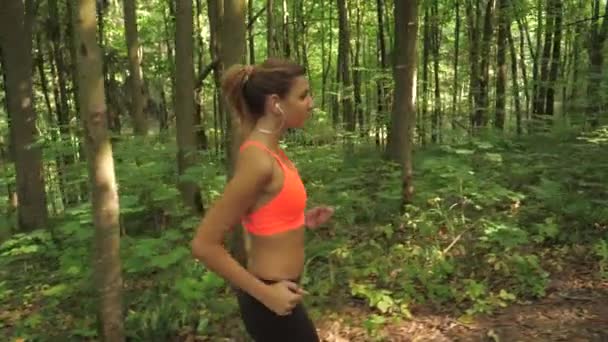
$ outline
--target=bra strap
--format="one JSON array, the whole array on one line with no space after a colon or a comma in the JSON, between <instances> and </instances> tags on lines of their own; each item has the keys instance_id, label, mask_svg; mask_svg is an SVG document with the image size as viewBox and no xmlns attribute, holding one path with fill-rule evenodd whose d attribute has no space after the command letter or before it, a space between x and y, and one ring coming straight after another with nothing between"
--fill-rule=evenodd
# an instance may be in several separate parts
<instances>
[{"instance_id":1,"label":"bra strap","mask_svg":"<svg viewBox=\"0 0 608 342\"><path fill-rule=\"evenodd\" d=\"M246 148L250 146L255 146L267 152L277 160L282 168L287 168L287 167L279 156L265 145L262 143L258 141L252 140L248 140L241 145L239 149L241 152Z\"/></svg>"}]
</instances>

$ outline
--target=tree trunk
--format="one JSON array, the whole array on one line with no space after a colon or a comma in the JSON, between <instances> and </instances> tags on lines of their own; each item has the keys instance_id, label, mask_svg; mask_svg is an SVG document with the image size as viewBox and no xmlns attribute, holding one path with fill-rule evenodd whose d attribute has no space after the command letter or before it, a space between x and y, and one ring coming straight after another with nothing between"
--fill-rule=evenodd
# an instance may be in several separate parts
<instances>
[{"instance_id":1,"label":"tree trunk","mask_svg":"<svg viewBox=\"0 0 608 342\"><path fill-rule=\"evenodd\" d=\"M549 75L547 82L546 102L544 112L547 115L554 115L554 104L556 84L559 70L561 41L562 33L562 0L554 0L553 3L554 17L552 51L551 61Z\"/></svg>"},{"instance_id":2,"label":"tree trunk","mask_svg":"<svg viewBox=\"0 0 608 342\"><path fill-rule=\"evenodd\" d=\"M537 116L540 115L545 115L547 93L549 74L549 66L551 62L551 52L553 29L555 17L555 10L553 0L547 0L547 11L545 27L545 32L542 56L540 64L540 77L538 89L534 102L533 114Z\"/></svg>"},{"instance_id":3,"label":"tree trunk","mask_svg":"<svg viewBox=\"0 0 608 342\"><path fill-rule=\"evenodd\" d=\"M34 103L32 80L32 68L33 64L32 49L32 29L34 16L32 0L26 0L25 4L21 1L12 1L4 2L3 8L0 12L0 47L3 55L4 69L6 77L6 88L10 125L11 144L14 149L18 204L18 223L21 230L28 231L46 227L48 218L43 170L42 148L37 145L36 113Z\"/></svg>"},{"instance_id":4,"label":"tree trunk","mask_svg":"<svg viewBox=\"0 0 608 342\"><path fill-rule=\"evenodd\" d=\"M355 128L355 120L353 108L352 82L351 78L350 61L350 34L348 12L346 5L346 0L338 0L339 28L339 69L341 88L341 102L343 114L343 119L347 131L354 132Z\"/></svg>"},{"instance_id":5,"label":"tree trunk","mask_svg":"<svg viewBox=\"0 0 608 342\"><path fill-rule=\"evenodd\" d=\"M413 167L412 162L413 140L413 129L415 122L416 65L417 25L417 0L404 0L395 2L395 31L393 71L395 86L391 131L389 142L389 155L402 166L402 186L403 204L408 204L412 202L414 189L413 182Z\"/></svg>"},{"instance_id":6,"label":"tree trunk","mask_svg":"<svg viewBox=\"0 0 608 342\"><path fill-rule=\"evenodd\" d=\"M510 30L510 21L508 13L509 4L507 0L499 0L498 19L497 55L497 61L496 94L496 109L494 125L497 129L502 130L504 129L506 104L505 97L505 92L507 80L506 48L508 31Z\"/></svg>"},{"instance_id":7,"label":"tree trunk","mask_svg":"<svg viewBox=\"0 0 608 342\"><path fill-rule=\"evenodd\" d=\"M525 97L525 101L524 110L522 114L525 118L529 118L529 112L532 99L530 94L531 93L528 81L526 65L525 52L524 46L525 46L524 32L528 32L518 19L518 25L520 33L520 55L519 62L520 68L522 72L523 86L523 90ZM528 37L528 43L531 53L531 59L536 60L534 56L531 46L531 41Z\"/></svg>"},{"instance_id":8,"label":"tree trunk","mask_svg":"<svg viewBox=\"0 0 608 342\"><path fill-rule=\"evenodd\" d=\"M196 0L195 26L197 41L196 49L197 55L197 70L196 75L200 75L200 79L195 82L195 105L194 120L196 128L197 144L197 148L201 150L208 150L208 140L205 129L206 120L204 119L205 113L203 109L203 102L202 93L203 89L202 84L204 77L202 76L205 71L204 58L204 45L203 36L204 32L201 18L202 14L202 0ZM200 87L198 82L200 82Z\"/></svg>"},{"instance_id":9,"label":"tree trunk","mask_svg":"<svg viewBox=\"0 0 608 342\"><path fill-rule=\"evenodd\" d=\"M518 135L522 135L522 113L519 92L517 67L518 61L514 43L510 28L508 27L506 32L510 51L511 61L511 68L512 88L514 101L515 105L516 125L516 131ZM510 6L513 6L512 2Z\"/></svg>"},{"instance_id":10,"label":"tree trunk","mask_svg":"<svg viewBox=\"0 0 608 342\"><path fill-rule=\"evenodd\" d=\"M224 145L223 114L223 102L220 98L221 95L219 91L220 87L220 75L222 68L222 62L220 58L220 47L221 23L224 10L224 4L223 0L207 0L207 14L209 21L209 49L212 60L217 60L218 62L213 69L213 81L215 85L213 92L213 120L214 142L216 154L220 154Z\"/></svg>"},{"instance_id":11,"label":"tree trunk","mask_svg":"<svg viewBox=\"0 0 608 342\"><path fill-rule=\"evenodd\" d=\"M267 57L273 57L277 56L278 50L276 33L274 21L274 0L267 0L266 14L267 16Z\"/></svg>"},{"instance_id":12,"label":"tree trunk","mask_svg":"<svg viewBox=\"0 0 608 342\"><path fill-rule=\"evenodd\" d=\"M123 0L124 8L124 23L129 65L129 69L130 99L130 112L134 126L134 130L137 135L146 135L148 130L147 125L147 119L144 110L145 102L143 84L143 79L141 65L142 58L138 42L138 34L136 8L136 0Z\"/></svg>"},{"instance_id":13,"label":"tree trunk","mask_svg":"<svg viewBox=\"0 0 608 342\"><path fill-rule=\"evenodd\" d=\"M96 25L95 0L79 0L74 24L78 49L78 78L80 89L81 116L84 128L90 185L92 196L93 221L95 226L94 273L96 277L95 282L99 292L99 301L100 335L103 341L121 342L125 340L122 304L122 282L120 253L119 218L119 201L115 179L113 155L107 127L106 109L102 70L102 58L100 49L96 40Z\"/></svg>"},{"instance_id":14,"label":"tree trunk","mask_svg":"<svg viewBox=\"0 0 608 342\"><path fill-rule=\"evenodd\" d=\"M385 111L387 110L385 105L386 94L387 90L385 86L385 82L382 77L378 77L376 82L377 90L377 103L375 143L377 147L383 147L384 140L382 136L382 127L385 126L384 119L386 115ZM377 0L377 19L378 23L377 48L378 63L380 67L380 72L382 76L388 66L386 54L384 9L384 0Z\"/></svg>"},{"instance_id":15,"label":"tree trunk","mask_svg":"<svg viewBox=\"0 0 608 342\"><path fill-rule=\"evenodd\" d=\"M589 38L588 51L590 65L588 75L589 80L587 92L588 98L587 116L589 124L592 128L596 128L599 124L599 118L603 111L603 107L601 90L603 59L604 57L602 53L604 43L608 35L608 1L606 5L601 28L600 29L598 20L599 14L600 1L596 0L594 6L594 17Z\"/></svg>"},{"instance_id":16,"label":"tree trunk","mask_svg":"<svg viewBox=\"0 0 608 342\"><path fill-rule=\"evenodd\" d=\"M434 109L432 121L432 126L431 139L433 143L439 143L441 140L442 114L440 85L439 76L440 72L439 68L440 58L440 46L441 30L439 21L440 19L439 15L438 0L435 0L432 7L433 26L432 39L433 60L434 70Z\"/></svg>"},{"instance_id":17,"label":"tree trunk","mask_svg":"<svg viewBox=\"0 0 608 342\"><path fill-rule=\"evenodd\" d=\"M469 85L469 104L470 110L469 114L471 127L475 126L475 113L477 109L480 89L478 79L481 77L480 72L480 65L479 61L480 57L480 47L481 43L480 36L480 23L482 15L480 3L481 2L477 1L474 9L471 2L467 1L466 4L467 19L468 23L469 51L470 74Z\"/></svg>"},{"instance_id":18,"label":"tree trunk","mask_svg":"<svg viewBox=\"0 0 608 342\"><path fill-rule=\"evenodd\" d=\"M244 0L224 0L224 9L221 19L220 52L221 50L222 71L235 64L244 63L246 58L245 23L246 5ZM237 152L243 138L239 134L235 134L237 127L237 122L235 113L226 115L227 123L227 130L232 138L227 140L226 151L228 166L228 172L229 178L232 177ZM231 253L240 264L245 265L247 258L247 247L246 236L242 227L235 228L230 239L230 249Z\"/></svg>"},{"instance_id":19,"label":"tree trunk","mask_svg":"<svg viewBox=\"0 0 608 342\"><path fill-rule=\"evenodd\" d=\"M430 36L431 32L430 27L430 15L429 8L425 2L424 15L423 38L422 67L422 89L421 96L422 102L420 112L421 115L418 118L418 122L419 138L422 145L426 144L427 126L426 122L428 115L429 101L428 97L429 93L429 86L430 82L429 77L429 70L430 66L429 59L432 41Z\"/></svg>"},{"instance_id":20,"label":"tree trunk","mask_svg":"<svg viewBox=\"0 0 608 342\"><path fill-rule=\"evenodd\" d=\"M283 56L287 58L291 58L291 49L289 37L289 12L287 4L287 0L283 0L282 5L282 26L283 30L282 32Z\"/></svg>"},{"instance_id":21,"label":"tree trunk","mask_svg":"<svg viewBox=\"0 0 608 342\"><path fill-rule=\"evenodd\" d=\"M175 57L176 63L176 97L175 102L176 128L178 151L177 159L178 165L178 171L181 177L186 173L188 168L195 165L198 159L196 155L197 147L197 139L194 118L195 109L194 96L194 71L193 48L193 11L192 2L188 0L177 0L176 5ZM199 214L203 211L200 189L195 182L180 180L179 189L186 204Z\"/></svg>"},{"instance_id":22,"label":"tree trunk","mask_svg":"<svg viewBox=\"0 0 608 342\"><path fill-rule=\"evenodd\" d=\"M221 50L222 70L226 70L231 66L235 64L245 63L246 59L246 44L245 27L246 5L245 0L224 0L224 9L222 21L221 44ZM228 137L226 147L227 158L230 170L232 170L236 149L240 144L240 137L233 134L236 130L236 116L234 112L230 115L226 114L226 130L231 134L226 134Z\"/></svg>"},{"instance_id":23,"label":"tree trunk","mask_svg":"<svg viewBox=\"0 0 608 342\"><path fill-rule=\"evenodd\" d=\"M361 10L362 5L360 1L357 1L356 16L356 34L354 60L354 69L353 73L354 89L355 117L358 123L360 135L362 135L364 131L364 122L361 88L362 79L361 81L361 43L362 39L361 34L362 19Z\"/></svg>"},{"instance_id":24,"label":"tree trunk","mask_svg":"<svg viewBox=\"0 0 608 342\"><path fill-rule=\"evenodd\" d=\"M487 121L488 99L489 67L490 49L493 32L493 28L494 4L495 0L488 0L486 8L481 49L481 57L478 81L478 100L476 106L475 114L473 122L473 127L476 128L484 127Z\"/></svg>"},{"instance_id":25,"label":"tree trunk","mask_svg":"<svg viewBox=\"0 0 608 342\"><path fill-rule=\"evenodd\" d=\"M247 23L248 21L247 29L248 37L249 59L249 64L255 64L255 56L254 33L254 25L253 21L254 19L253 4L253 0L248 0L248 18Z\"/></svg>"},{"instance_id":26,"label":"tree trunk","mask_svg":"<svg viewBox=\"0 0 608 342\"><path fill-rule=\"evenodd\" d=\"M456 123L459 118L459 109L457 99L458 101L459 88L458 67L460 43L460 27L461 23L460 12L460 0L456 0L455 9L455 16L456 20L455 29L454 55L453 66L454 77L453 84L452 109L452 129L456 129Z\"/></svg>"}]
</instances>

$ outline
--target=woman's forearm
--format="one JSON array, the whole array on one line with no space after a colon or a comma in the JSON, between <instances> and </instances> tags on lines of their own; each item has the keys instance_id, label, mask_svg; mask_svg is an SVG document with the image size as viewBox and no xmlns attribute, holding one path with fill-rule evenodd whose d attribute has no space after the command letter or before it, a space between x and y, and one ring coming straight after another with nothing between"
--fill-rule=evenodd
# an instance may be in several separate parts
<instances>
[{"instance_id":1,"label":"woman's forearm","mask_svg":"<svg viewBox=\"0 0 608 342\"><path fill-rule=\"evenodd\" d=\"M192 247L193 256L200 261L210 270L221 276L228 282L244 291L260 301L263 302L268 286L249 272L236 261L227 251L222 245L206 245L202 246L199 241L193 240Z\"/></svg>"}]
</instances>

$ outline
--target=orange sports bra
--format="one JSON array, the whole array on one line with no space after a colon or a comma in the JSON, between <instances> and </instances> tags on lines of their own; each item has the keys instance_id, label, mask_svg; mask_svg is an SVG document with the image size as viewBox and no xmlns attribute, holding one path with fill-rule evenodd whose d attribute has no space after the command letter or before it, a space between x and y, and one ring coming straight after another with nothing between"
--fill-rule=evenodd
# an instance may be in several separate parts
<instances>
[{"instance_id":1,"label":"orange sports bra","mask_svg":"<svg viewBox=\"0 0 608 342\"><path fill-rule=\"evenodd\" d=\"M305 220L304 212L306 207L307 196L306 191L296 168L288 167L279 156L259 141L248 140L240 146L240 151L250 146L255 146L267 152L276 159L284 173L284 179L282 187L278 194L268 202L254 212L246 216L241 221L244 227L251 233L257 235L269 235L303 227ZM283 151L280 151L284 158L290 160Z\"/></svg>"}]
</instances>

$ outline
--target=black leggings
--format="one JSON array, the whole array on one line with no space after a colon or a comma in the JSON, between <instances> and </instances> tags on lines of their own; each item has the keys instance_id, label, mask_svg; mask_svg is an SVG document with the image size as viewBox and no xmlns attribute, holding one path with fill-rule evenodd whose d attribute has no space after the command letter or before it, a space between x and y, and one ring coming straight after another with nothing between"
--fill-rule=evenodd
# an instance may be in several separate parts
<instances>
[{"instance_id":1,"label":"black leggings","mask_svg":"<svg viewBox=\"0 0 608 342\"><path fill-rule=\"evenodd\" d=\"M318 342L319 338L313 323L308 316L304 307L301 302L294 308L291 314L285 316L281 316L276 314L252 296L241 290L237 290L237 297L242 320L249 335L257 342ZM275 281L262 280L269 285Z\"/></svg>"}]
</instances>

